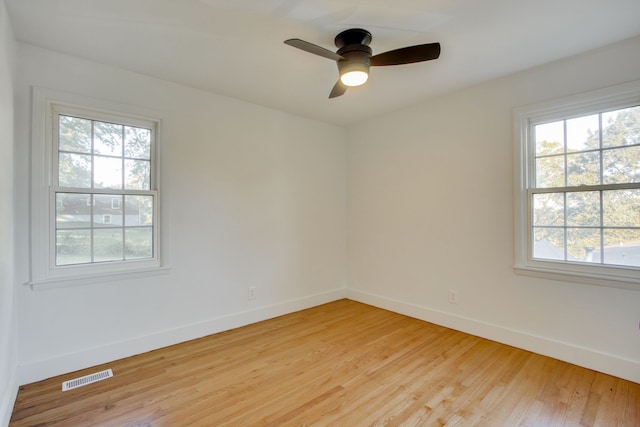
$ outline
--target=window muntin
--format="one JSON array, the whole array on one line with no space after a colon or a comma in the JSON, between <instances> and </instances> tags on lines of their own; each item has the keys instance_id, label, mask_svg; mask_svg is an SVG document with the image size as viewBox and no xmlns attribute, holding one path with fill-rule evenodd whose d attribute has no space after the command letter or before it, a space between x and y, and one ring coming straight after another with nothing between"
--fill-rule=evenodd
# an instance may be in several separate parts
<instances>
[{"instance_id":1,"label":"window muntin","mask_svg":"<svg viewBox=\"0 0 640 427\"><path fill-rule=\"evenodd\" d=\"M534 144L532 160L533 177L529 195L532 221L531 228L532 255L533 259L634 267L640 267L640 105L541 123L532 123L532 140Z\"/></svg>"},{"instance_id":2,"label":"window muntin","mask_svg":"<svg viewBox=\"0 0 640 427\"><path fill-rule=\"evenodd\" d=\"M62 267L142 260L151 260L157 257L157 194L153 184L154 122L142 123L138 120L133 123L125 118L105 119L87 112L70 114L63 108L54 108L53 157L53 184L50 195L55 202L53 237L55 248L52 255L54 268Z\"/></svg>"}]
</instances>

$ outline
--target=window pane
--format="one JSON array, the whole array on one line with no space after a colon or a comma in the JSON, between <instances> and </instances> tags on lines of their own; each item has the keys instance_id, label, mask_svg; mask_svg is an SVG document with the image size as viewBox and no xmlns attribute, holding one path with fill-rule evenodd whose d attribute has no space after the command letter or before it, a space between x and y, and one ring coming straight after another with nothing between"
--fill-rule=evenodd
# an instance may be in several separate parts
<instances>
[{"instance_id":1,"label":"window pane","mask_svg":"<svg viewBox=\"0 0 640 427\"><path fill-rule=\"evenodd\" d=\"M603 152L603 179L605 184L628 183L633 183L640 182L640 146L636 146L605 150Z\"/></svg>"},{"instance_id":2,"label":"window pane","mask_svg":"<svg viewBox=\"0 0 640 427\"><path fill-rule=\"evenodd\" d=\"M534 226L564 226L564 193L548 193L546 194L533 194L533 222Z\"/></svg>"},{"instance_id":3,"label":"window pane","mask_svg":"<svg viewBox=\"0 0 640 427\"><path fill-rule=\"evenodd\" d=\"M99 188L122 189L122 162L121 158L115 158L98 156L94 156L94 187Z\"/></svg>"},{"instance_id":4,"label":"window pane","mask_svg":"<svg viewBox=\"0 0 640 427\"><path fill-rule=\"evenodd\" d=\"M535 126L535 133L536 155L541 155L560 154L564 152L564 120L556 122L538 125Z\"/></svg>"},{"instance_id":5,"label":"window pane","mask_svg":"<svg viewBox=\"0 0 640 427\"><path fill-rule=\"evenodd\" d=\"M123 126L116 124L100 122L95 121L94 124L94 154L99 154L119 156L123 156Z\"/></svg>"},{"instance_id":6,"label":"window pane","mask_svg":"<svg viewBox=\"0 0 640 427\"><path fill-rule=\"evenodd\" d=\"M56 193L56 229L71 228L91 228L91 194L60 193Z\"/></svg>"},{"instance_id":7,"label":"window pane","mask_svg":"<svg viewBox=\"0 0 640 427\"><path fill-rule=\"evenodd\" d=\"M536 188L545 188L562 187L565 185L564 164L564 156L554 156L550 157L545 157L536 159Z\"/></svg>"},{"instance_id":8,"label":"window pane","mask_svg":"<svg viewBox=\"0 0 640 427\"><path fill-rule=\"evenodd\" d=\"M59 150L91 154L91 120L82 119L78 118L60 115L59 118Z\"/></svg>"},{"instance_id":9,"label":"window pane","mask_svg":"<svg viewBox=\"0 0 640 427\"><path fill-rule=\"evenodd\" d=\"M93 233L94 255L94 262L117 261L123 260L123 232L122 228L102 228L100 229L94 229Z\"/></svg>"},{"instance_id":10,"label":"window pane","mask_svg":"<svg viewBox=\"0 0 640 427\"><path fill-rule=\"evenodd\" d=\"M574 226L600 226L600 193L596 191L591 192L582 192L566 193L567 215L567 225Z\"/></svg>"},{"instance_id":11,"label":"window pane","mask_svg":"<svg viewBox=\"0 0 640 427\"><path fill-rule=\"evenodd\" d=\"M600 182L600 167L599 152L588 152L583 153L567 155L567 186L592 185L598 185Z\"/></svg>"},{"instance_id":12,"label":"window pane","mask_svg":"<svg viewBox=\"0 0 640 427\"><path fill-rule=\"evenodd\" d=\"M603 191L603 223L605 227L640 227L640 190L635 189L631 190Z\"/></svg>"},{"instance_id":13,"label":"window pane","mask_svg":"<svg viewBox=\"0 0 640 427\"><path fill-rule=\"evenodd\" d=\"M91 230L82 229L84 230L56 230L56 265L63 265L91 263Z\"/></svg>"},{"instance_id":14,"label":"window pane","mask_svg":"<svg viewBox=\"0 0 640 427\"><path fill-rule=\"evenodd\" d=\"M568 120L566 121L567 131L567 151L570 152L581 151L599 148L599 114L586 116Z\"/></svg>"},{"instance_id":15,"label":"window pane","mask_svg":"<svg viewBox=\"0 0 640 427\"><path fill-rule=\"evenodd\" d=\"M153 257L153 231L152 227L137 227L133 228L125 228L125 259L132 259L149 258Z\"/></svg>"},{"instance_id":16,"label":"window pane","mask_svg":"<svg viewBox=\"0 0 640 427\"><path fill-rule=\"evenodd\" d=\"M540 259L561 260L565 260L564 249L564 230L557 228L536 227L534 230L534 234L533 257Z\"/></svg>"},{"instance_id":17,"label":"window pane","mask_svg":"<svg viewBox=\"0 0 640 427\"><path fill-rule=\"evenodd\" d=\"M605 230L604 239L604 262L608 264L631 266L640 267L640 230L636 229L615 229L613 230Z\"/></svg>"},{"instance_id":18,"label":"window pane","mask_svg":"<svg viewBox=\"0 0 640 427\"><path fill-rule=\"evenodd\" d=\"M597 228L567 228L567 251L570 256L569 260L573 260L585 262L601 263L596 251L600 248L601 242L601 231Z\"/></svg>"},{"instance_id":19,"label":"window pane","mask_svg":"<svg viewBox=\"0 0 640 427\"><path fill-rule=\"evenodd\" d=\"M153 226L153 196L125 196L125 225L129 227L134 226Z\"/></svg>"},{"instance_id":20,"label":"window pane","mask_svg":"<svg viewBox=\"0 0 640 427\"><path fill-rule=\"evenodd\" d=\"M629 145L640 144L640 106L609 112L602 115L603 131L603 147L611 147Z\"/></svg>"},{"instance_id":21,"label":"window pane","mask_svg":"<svg viewBox=\"0 0 640 427\"><path fill-rule=\"evenodd\" d=\"M150 190L150 162L145 160L125 160L125 189L132 190Z\"/></svg>"},{"instance_id":22,"label":"window pane","mask_svg":"<svg viewBox=\"0 0 640 427\"><path fill-rule=\"evenodd\" d=\"M151 131L147 129L125 126L125 151L124 153L125 157L150 160L151 144Z\"/></svg>"},{"instance_id":23,"label":"window pane","mask_svg":"<svg viewBox=\"0 0 640 427\"><path fill-rule=\"evenodd\" d=\"M91 156L79 154L59 153L58 178L60 187L89 188L91 187Z\"/></svg>"},{"instance_id":24,"label":"window pane","mask_svg":"<svg viewBox=\"0 0 640 427\"><path fill-rule=\"evenodd\" d=\"M117 203L123 198L119 195L95 195L94 217L94 226L98 227L119 225L123 226L123 216L121 206L122 205Z\"/></svg>"}]
</instances>

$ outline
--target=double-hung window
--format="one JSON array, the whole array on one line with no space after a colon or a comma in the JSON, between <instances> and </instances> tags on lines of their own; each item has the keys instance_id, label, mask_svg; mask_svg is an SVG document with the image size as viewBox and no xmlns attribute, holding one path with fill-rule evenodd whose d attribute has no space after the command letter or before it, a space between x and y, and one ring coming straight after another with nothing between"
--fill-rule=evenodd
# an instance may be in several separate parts
<instances>
[{"instance_id":1,"label":"double-hung window","mask_svg":"<svg viewBox=\"0 0 640 427\"><path fill-rule=\"evenodd\" d=\"M118 110L80 106L49 98L45 90L35 89L34 100L34 159L32 227L32 285L111 279L118 275L128 275L156 271L161 267L160 248L158 170L158 145L159 121ZM44 166L41 170L35 164Z\"/></svg>"},{"instance_id":2,"label":"double-hung window","mask_svg":"<svg viewBox=\"0 0 640 427\"><path fill-rule=\"evenodd\" d=\"M55 253L54 260L55 266L78 265L154 258L154 218L156 191L151 188L154 123L135 121L123 118L103 119L83 111L76 111L56 106L53 110L54 118L54 139L53 184L50 197L55 203Z\"/></svg>"},{"instance_id":3,"label":"double-hung window","mask_svg":"<svg viewBox=\"0 0 640 427\"><path fill-rule=\"evenodd\" d=\"M640 84L631 84L515 110L516 147L516 270L522 273L597 284L633 286L640 285Z\"/></svg>"}]
</instances>

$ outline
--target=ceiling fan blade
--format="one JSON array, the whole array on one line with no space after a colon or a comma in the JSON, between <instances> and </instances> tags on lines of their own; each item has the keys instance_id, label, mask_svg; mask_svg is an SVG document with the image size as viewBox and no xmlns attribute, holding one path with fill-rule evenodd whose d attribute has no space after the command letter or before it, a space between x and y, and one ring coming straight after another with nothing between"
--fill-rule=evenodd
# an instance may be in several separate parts
<instances>
[{"instance_id":1,"label":"ceiling fan blade","mask_svg":"<svg viewBox=\"0 0 640 427\"><path fill-rule=\"evenodd\" d=\"M338 79L338 80L332 89L329 98L334 98L343 95L346 91L348 87L342 83L340 79Z\"/></svg>"},{"instance_id":2,"label":"ceiling fan blade","mask_svg":"<svg viewBox=\"0 0 640 427\"><path fill-rule=\"evenodd\" d=\"M337 61L344 58L342 56L337 54L334 52L317 45L310 43L300 39L295 38L293 39L289 39L284 41L285 44L289 45L313 54Z\"/></svg>"},{"instance_id":3,"label":"ceiling fan blade","mask_svg":"<svg viewBox=\"0 0 640 427\"><path fill-rule=\"evenodd\" d=\"M382 66L407 64L419 62L436 59L439 57L441 49L440 43L432 43L426 44L405 47L385 52L375 55L370 58L371 66Z\"/></svg>"}]
</instances>

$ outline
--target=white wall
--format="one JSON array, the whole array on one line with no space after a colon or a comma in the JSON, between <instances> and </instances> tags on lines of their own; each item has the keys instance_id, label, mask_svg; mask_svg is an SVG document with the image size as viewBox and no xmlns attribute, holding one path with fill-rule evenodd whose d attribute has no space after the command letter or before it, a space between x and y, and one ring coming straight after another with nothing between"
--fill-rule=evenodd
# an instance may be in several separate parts
<instances>
[{"instance_id":1,"label":"white wall","mask_svg":"<svg viewBox=\"0 0 640 427\"><path fill-rule=\"evenodd\" d=\"M345 129L135 74L18 43L16 97L17 164L18 222L17 278L21 284L29 280L28 251L28 164L30 85L156 110L163 117L162 156L163 227L168 236L170 275L149 278L36 291L21 285L18 294L20 383L24 383L286 313L343 297L345 286L345 208ZM246 288L256 286L256 298L249 302Z\"/></svg>"},{"instance_id":2,"label":"white wall","mask_svg":"<svg viewBox=\"0 0 640 427\"><path fill-rule=\"evenodd\" d=\"M13 175L14 171L13 162L14 155L13 144L13 88L12 82L14 62L14 38L6 10L4 0L0 0L0 425L8 424L17 390L16 368L17 364L17 326L15 305L14 250L14 206Z\"/></svg>"},{"instance_id":3,"label":"white wall","mask_svg":"<svg viewBox=\"0 0 640 427\"><path fill-rule=\"evenodd\" d=\"M640 79L640 37L606 48L456 92L405 110L353 126L348 130L347 167L349 297L538 352L640 382L640 291L601 287L518 276L513 273L513 157L512 108ZM447 303L450 288L459 292L459 304Z\"/></svg>"}]
</instances>

